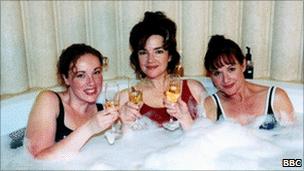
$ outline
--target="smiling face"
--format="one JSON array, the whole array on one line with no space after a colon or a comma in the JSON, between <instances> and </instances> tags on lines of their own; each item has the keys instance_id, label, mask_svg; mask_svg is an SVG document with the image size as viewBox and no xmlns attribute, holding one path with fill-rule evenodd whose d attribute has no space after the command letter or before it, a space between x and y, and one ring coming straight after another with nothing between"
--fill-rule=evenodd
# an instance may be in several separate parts
<instances>
[{"instance_id":1,"label":"smiling face","mask_svg":"<svg viewBox=\"0 0 304 171\"><path fill-rule=\"evenodd\" d=\"M102 87L103 80L102 71L102 66L98 58L98 57L95 56L91 54L84 54L76 61L75 65L71 64L70 67L69 73L67 79L64 75L64 80L66 84L71 89L74 96L83 101L90 103L95 103L101 91Z\"/></svg>"},{"instance_id":2,"label":"smiling face","mask_svg":"<svg viewBox=\"0 0 304 171\"><path fill-rule=\"evenodd\" d=\"M139 62L141 70L145 73L148 78L151 79L158 78L167 74L167 67L171 57L169 55L168 51L164 49L163 44L164 44L164 40L162 36L158 35L151 35L147 40L144 49L139 50L138 53Z\"/></svg>"},{"instance_id":3,"label":"smiling face","mask_svg":"<svg viewBox=\"0 0 304 171\"><path fill-rule=\"evenodd\" d=\"M236 94L240 89L245 80L243 73L246 67L246 65L244 61L242 65L235 59L234 58L234 63L227 63L222 60L224 59L220 59L223 65L220 67L211 71L210 74L212 81L219 91L223 93L226 96L232 96Z\"/></svg>"}]
</instances>

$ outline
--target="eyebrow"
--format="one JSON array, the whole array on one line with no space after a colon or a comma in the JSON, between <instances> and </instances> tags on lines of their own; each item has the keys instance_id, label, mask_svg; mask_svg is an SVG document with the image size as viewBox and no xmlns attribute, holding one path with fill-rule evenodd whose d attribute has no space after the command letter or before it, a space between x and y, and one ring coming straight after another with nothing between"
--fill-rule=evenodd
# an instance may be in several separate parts
<instances>
[{"instance_id":1,"label":"eyebrow","mask_svg":"<svg viewBox=\"0 0 304 171\"><path fill-rule=\"evenodd\" d=\"M161 47L157 47L153 49L155 50L162 49L164 49L162 45Z\"/></svg>"},{"instance_id":2,"label":"eyebrow","mask_svg":"<svg viewBox=\"0 0 304 171\"><path fill-rule=\"evenodd\" d=\"M102 69L102 66L101 66L94 68L94 70L101 69Z\"/></svg>"},{"instance_id":3,"label":"eyebrow","mask_svg":"<svg viewBox=\"0 0 304 171\"><path fill-rule=\"evenodd\" d=\"M164 49L164 47L162 46L158 47L157 47L152 50L155 50ZM138 51L144 50L148 50L144 48L139 50Z\"/></svg>"},{"instance_id":4,"label":"eyebrow","mask_svg":"<svg viewBox=\"0 0 304 171\"><path fill-rule=\"evenodd\" d=\"M74 72L75 74L79 73L83 73L87 72L82 70L78 70ZM98 70L102 70L102 66L101 66L94 68L94 71ZM73 72L72 70L71 72Z\"/></svg>"},{"instance_id":5,"label":"eyebrow","mask_svg":"<svg viewBox=\"0 0 304 171\"><path fill-rule=\"evenodd\" d=\"M85 71L76 71L75 74L80 73L85 73Z\"/></svg>"}]
</instances>

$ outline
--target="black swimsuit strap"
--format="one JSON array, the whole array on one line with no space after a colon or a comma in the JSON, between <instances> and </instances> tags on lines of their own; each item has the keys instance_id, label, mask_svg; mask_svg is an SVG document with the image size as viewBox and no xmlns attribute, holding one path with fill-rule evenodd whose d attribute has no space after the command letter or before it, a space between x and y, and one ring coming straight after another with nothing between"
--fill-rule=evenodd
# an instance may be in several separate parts
<instances>
[{"instance_id":1,"label":"black swimsuit strap","mask_svg":"<svg viewBox=\"0 0 304 171\"><path fill-rule=\"evenodd\" d=\"M274 114L271 104L274 87L271 87L270 90L268 100L268 106L266 116L267 114L267 118L262 125L260 125L259 129L270 130L276 127L277 125L277 121L274 115Z\"/></svg>"},{"instance_id":2,"label":"black swimsuit strap","mask_svg":"<svg viewBox=\"0 0 304 171\"><path fill-rule=\"evenodd\" d=\"M61 99L58 93L54 92L57 96L59 101L59 114L56 120L56 130L55 141L57 142L64 138L66 136L70 134L73 130L72 130L69 128L65 126L64 121L64 107Z\"/></svg>"},{"instance_id":3,"label":"black swimsuit strap","mask_svg":"<svg viewBox=\"0 0 304 171\"><path fill-rule=\"evenodd\" d=\"M64 107L61 99L58 93L54 92L58 98L59 102L59 116L58 114L57 120L62 121L64 121Z\"/></svg>"},{"instance_id":4,"label":"black swimsuit strap","mask_svg":"<svg viewBox=\"0 0 304 171\"><path fill-rule=\"evenodd\" d=\"M217 99L215 94L212 94L212 95L214 98L216 102L217 108L217 116L216 120L220 120L219 119L222 114L222 111L221 111L218 99Z\"/></svg>"},{"instance_id":5,"label":"black swimsuit strap","mask_svg":"<svg viewBox=\"0 0 304 171\"><path fill-rule=\"evenodd\" d=\"M97 109L98 111L102 111L104 109L102 104L96 103Z\"/></svg>"},{"instance_id":6,"label":"black swimsuit strap","mask_svg":"<svg viewBox=\"0 0 304 171\"><path fill-rule=\"evenodd\" d=\"M273 89L274 91L274 86L272 86L270 90L268 104L267 114L272 114L273 116L274 113L271 105L272 97Z\"/></svg>"}]
</instances>

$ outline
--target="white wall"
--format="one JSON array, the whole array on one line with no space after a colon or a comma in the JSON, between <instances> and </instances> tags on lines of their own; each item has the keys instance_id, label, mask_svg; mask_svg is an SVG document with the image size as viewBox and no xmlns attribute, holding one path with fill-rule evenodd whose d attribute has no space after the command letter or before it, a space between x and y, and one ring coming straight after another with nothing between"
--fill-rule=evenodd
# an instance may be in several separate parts
<instances>
[{"instance_id":1,"label":"white wall","mask_svg":"<svg viewBox=\"0 0 304 171\"><path fill-rule=\"evenodd\" d=\"M135 77L133 71L129 66L129 57L130 53L128 41L131 28L143 17L145 11L163 11L177 23L178 48L183 56L183 63L186 76L195 76L204 75L203 59L210 36L214 34L222 34L238 43L244 51L246 46L251 47L255 68L254 77L286 81L294 81L303 83L303 1L1 1L1 95L20 92L37 87L49 87L57 85L56 72L56 63L61 50L73 43L87 43L100 50L102 54L110 58L110 66L108 71L104 72L104 79L113 79L119 77Z\"/></svg>"}]
</instances>

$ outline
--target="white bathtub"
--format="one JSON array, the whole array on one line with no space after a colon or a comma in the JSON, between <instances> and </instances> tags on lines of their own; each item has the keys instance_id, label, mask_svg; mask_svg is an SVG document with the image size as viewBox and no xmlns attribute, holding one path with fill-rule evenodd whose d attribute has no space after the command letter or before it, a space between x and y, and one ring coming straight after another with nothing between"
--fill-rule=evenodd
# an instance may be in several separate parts
<instances>
[{"instance_id":1,"label":"white bathtub","mask_svg":"<svg viewBox=\"0 0 304 171\"><path fill-rule=\"evenodd\" d=\"M156 130L150 131L151 135L154 134L160 138L154 144L148 145L152 142L145 143L145 149L141 149L140 144L136 144L132 139L132 136L139 136L147 133L140 133L126 135L123 140L112 146L108 145L103 139L93 139L85 150L79 157L88 155L90 157L89 151L91 154L90 148L95 148L98 146L94 143L99 142L100 149L104 149L103 152L110 154L112 150L122 151L118 158L116 154L111 155L111 163L101 163L104 161L110 160L96 154L96 158L91 158L87 163L78 161L74 168L70 165L65 167L54 167L48 166L44 168L49 169L88 169L88 167L91 169L148 169L159 169L166 168L161 164L152 159L154 154L161 151L165 155L170 154L170 147L174 144L180 144L183 136L181 132L161 132L164 130L154 129ZM26 126L28 115L31 109L31 107L38 92L31 92L3 100L1 100L1 137L3 137L11 132ZM303 114L303 84L288 83L264 80L251 80L254 82L267 85L276 85L286 90L292 102L297 113ZM9 150L4 153L3 154L1 149L1 163L5 163L4 169L42 169L40 165L36 168L32 161L29 163L33 163L28 167L25 167L29 164L19 163L24 159L19 159L17 164L13 162L11 158L15 156L14 151ZM126 161L132 160L132 153L140 153L142 158L146 158L146 160L140 161L134 156L135 163L130 164L120 161L115 162L122 162L120 167L113 166L116 156L117 160L124 157L129 159ZM201 81L210 93L216 92L209 78L201 77L191 77L194 79ZM128 82L125 78L120 80L106 81L110 84L118 83L121 89L127 88ZM1 139L1 148L7 148L5 146L8 142L2 142L2 138ZM128 142L132 142L129 150L136 150L134 151L129 151L124 147L128 146ZM187 169L186 164L185 168L181 167L173 167L173 169ZM102 103L105 99L101 96L98 101ZM208 169L218 169L215 167L205 167ZM200 167L194 167L194 169L203 169ZM169 164L167 169L172 169ZM161 145L162 141L167 143ZM83 163L82 167L78 163ZM303 147L301 152L303 155ZM252 167L253 169L260 167ZM297 139L296 144L299 143ZM154 148L156 151L152 152ZM27 160L22 161L26 163ZM242 169L249 169L245 167ZM55 88L57 91L59 88ZM174 156L177 154L171 154ZM92 162L96 160L96 163ZM134 155L138 157L139 155ZM187 136L191 136L191 134Z\"/></svg>"}]
</instances>

